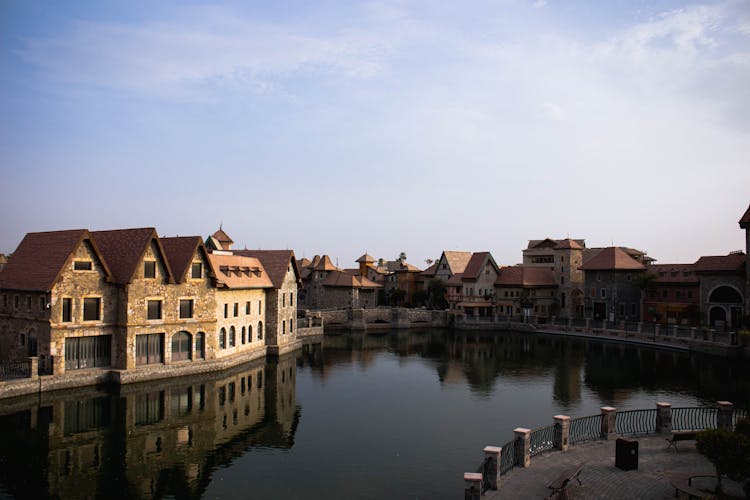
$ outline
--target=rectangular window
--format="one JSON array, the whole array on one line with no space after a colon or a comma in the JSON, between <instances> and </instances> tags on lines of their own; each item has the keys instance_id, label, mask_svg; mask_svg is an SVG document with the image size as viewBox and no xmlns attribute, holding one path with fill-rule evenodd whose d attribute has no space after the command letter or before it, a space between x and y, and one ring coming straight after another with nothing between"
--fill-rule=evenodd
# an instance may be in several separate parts
<instances>
[{"instance_id":1,"label":"rectangular window","mask_svg":"<svg viewBox=\"0 0 750 500\"><path fill-rule=\"evenodd\" d=\"M199 279L202 278L202 263L198 262L196 263L192 263L191 268L191 278L195 279Z\"/></svg>"},{"instance_id":2,"label":"rectangular window","mask_svg":"<svg viewBox=\"0 0 750 500\"><path fill-rule=\"evenodd\" d=\"M154 261L145 261L144 264L144 278L148 279L152 279L156 277L156 262Z\"/></svg>"},{"instance_id":3,"label":"rectangular window","mask_svg":"<svg viewBox=\"0 0 750 500\"><path fill-rule=\"evenodd\" d=\"M61 322L72 322L72 298L62 298L62 317Z\"/></svg>"},{"instance_id":4,"label":"rectangular window","mask_svg":"<svg viewBox=\"0 0 750 500\"><path fill-rule=\"evenodd\" d=\"M39 306L40 312L44 312L46 308L46 298L44 297L40 297L39 300Z\"/></svg>"},{"instance_id":5,"label":"rectangular window","mask_svg":"<svg viewBox=\"0 0 750 500\"><path fill-rule=\"evenodd\" d=\"M285 307L286 303L286 295L284 294L282 294L282 307Z\"/></svg>"},{"instance_id":6,"label":"rectangular window","mask_svg":"<svg viewBox=\"0 0 750 500\"><path fill-rule=\"evenodd\" d=\"M631 303L631 315L634 316L637 314L637 304L633 303Z\"/></svg>"},{"instance_id":7,"label":"rectangular window","mask_svg":"<svg viewBox=\"0 0 750 500\"><path fill-rule=\"evenodd\" d=\"M600 291L600 297L602 298L606 298L606 289L604 288L603 287Z\"/></svg>"},{"instance_id":8,"label":"rectangular window","mask_svg":"<svg viewBox=\"0 0 750 500\"><path fill-rule=\"evenodd\" d=\"M293 300L294 300L293 296L293 292L290 292L290 301L289 299L290 304L288 305L293 306L294 304Z\"/></svg>"},{"instance_id":9,"label":"rectangular window","mask_svg":"<svg viewBox=\"0 0 750 500\"><path fill-rule=\"evenodd\" d=\"M224 318L228 318L228 304L225 303L224 306Z\"/></svg>"},{"instance_id":10,"label":"rectangular window","mask_svg":"<svg viewBox=\"0 0 750 500\"><path fill-rule=\"evenodd\" d=\"M293 331L293 319L290 319L289 322L289 330L291 334Z\"/></svg>"},{"instance_id":11,"label":"rectangular window","mask_svg":"<svg viewBox=\"0 0 750 500\"><path fill-rule=\"evenodd\" d=\"M249 301L247 301L245 307L245 314L247 315L251 314L251 302Z\"/></svg>"},{"instance_id":12,"label":"rectangular window","mask_svg":"<svg viewBox=\"0 0 750 500\"><path fill-rule=\"evenodd\" d=\"M156 320L162 318L162 300L147 300L147 320Z\"/></svg>"},{"instance_id":13,"label":"rectangular window","mask_svg":"<svg viewBox=\"0 0 750 500\"><path fill-rule=\"evenodd\" d=\"M8 303L8 298L6 294L3 294L3 307L7 307Z\"/></svg>"},{"instance_id":14,"label":"rectangular window","mask_svg":"<svg viewBox=\"0 0 750 500\"><path fill-rule=\"evenodd\" d=\"M233 313L234 317L238 317L239 311L238 303L234 303L233 308Z\"/></svg>"},{"instance_id":15,"label":"rectangular window","mask_svg":"<svg viewBox=\"0 0 750 500\"><path fill-rule=\"evenodd\" d=\"M690 299L692 298L692 293L693 292L689 291L687 293L687 298Z\"/></svg>"},{"instance_id":16,"label":"rectangular window","mask_svg":"<svg viewBox=\"0 0 750 500\"><path fill-rule=\"evenodd\" d=\"M160 333L156 334L150 334L136 335L136 365L158 364L163 362L163 354L164 350L163 341L163 334Z\"/></svg>"},{"instance_id":17,"label":"rectangular window","mask_svg":"<svg viewBox=\"0 0 750 500\"><path fill-rule=\"evenodd\" d=\"M95 321L100 319L100 312L101 298L83 298L83 321Z\"/></svg>"},{"instance_id":18,"label":"rectangular window","mask_svg":"<svg viewBox=\"0 0 750 500\"><path fill-rule=\"evenodd\" d=\"M74 261L74 270L79 271L88 271L92 270L92 262L90 261Z\"/></svg>"},{"instance_id":19,"label":"rectangular window","mask_svg":"<svg viewBox=\"0 0 750 500\"><path fill-rule=\"evenodd\" d=\"M261 314L262 312L262 302L260 299L258 302L258 314Z\"/></svg>"},{"instance_id":20,"label":"rectangular window","mask_svg":"<svg viewBox=\"0 0 750 500\"><path fill-rule=\"evenodd\" d=\"M31 296L27 296L26 299L26 306L27 310L31 310L32 306L32 298Z\"/></svg>"},{"instance_id":21,"label":"rectangular window","mask_svg":"<svg viewBox=\"0 0 750 500\"><path fill-rule=\"evenodd\" d=\"M14 298L14 305L15 309L18 309L20 306L20 300L19 295L15 295Z\"/></svg>"},{"instance_id":22,"label":"rectangular window","mask_svg":"<svg viewBox=\"0 0 750 500\"><path fill-rule=\"evenodd\" d=\"M194 308L194 303L193 299L181 299L179 302L179 318L184 319L193 318Z\"/></svg>"},{"instance_id":23,"label":"rectangular window","mask_svg":"<svg viewBox=\"0 0 750 500\"><path fill-rule=\"evenodd\" d=\"M624 316L625 314L625 304L621 303L619 305L619 312L620 316Z\"/></svg>"}]
</instances>

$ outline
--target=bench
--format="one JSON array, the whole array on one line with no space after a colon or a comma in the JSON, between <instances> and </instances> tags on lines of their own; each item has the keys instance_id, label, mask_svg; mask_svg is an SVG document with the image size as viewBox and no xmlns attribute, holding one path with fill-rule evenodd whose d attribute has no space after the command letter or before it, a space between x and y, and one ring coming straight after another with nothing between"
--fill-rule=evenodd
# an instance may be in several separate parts
<instances>
[{"instance_id":1,"label":"bench","mask_svg":"<svg viewBox=\"0 0 750 500\"><path fill-rule=\"evenodd\" d=\"M574 479L578 482L579 486L582 486L579 476L584 465L583 463L569 467L566 469L554 480L549 483L547 487L553 490L546 498L547 499L557 498L562 499L567 499L567 491L566 489L570 481Z\"/></svg>"},{"instance_id":2,"label":"bench","mask_svg":"<svg viewBox=\"0 0 750 500\"><path fill-rule=\"evenodd\" d=\"M671 446L677 452L677 448L676 444L678 441L695 440L700 430L681 430L679 431L673 431L670 438L665 438L669 444L667 448L668 450Z\"/></svg>"},{"instance_id":3,"label":"bench","mask_svg":"<svg viewBox=\"0 0 750 500\"><path fill-rule=\"evenodd\" d=\"M686 494L689 499L712 499L716 497L714 493L698 489L692 486L692 479L697 478L715 478L716 476L712 474L690 473L683 473L671 472L666 474L670 481L670 483L675 489L675 498L678 498L680 492Z\"/></svg>"}]
</instances>

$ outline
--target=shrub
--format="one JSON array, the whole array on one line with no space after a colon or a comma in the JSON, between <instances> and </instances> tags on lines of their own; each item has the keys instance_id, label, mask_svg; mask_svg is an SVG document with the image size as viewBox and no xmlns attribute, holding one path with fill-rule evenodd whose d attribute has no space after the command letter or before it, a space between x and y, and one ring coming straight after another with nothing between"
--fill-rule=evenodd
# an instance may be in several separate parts
<instances>
[{"instance_id":1,"label":"shrub","mask_svg":"<svg viewBox=\"0 0 750 500\"><path fill-rule=\"evenodd\" d=\"M738 432L732 432L722 429L711 429L698 433L696 447L699 452L712 462L716 469L717 475L717 489L721 490L721 476L725 475L731 479L741 481L746 478L750 478L750 437Z\"/></svg>"}]
</instances>

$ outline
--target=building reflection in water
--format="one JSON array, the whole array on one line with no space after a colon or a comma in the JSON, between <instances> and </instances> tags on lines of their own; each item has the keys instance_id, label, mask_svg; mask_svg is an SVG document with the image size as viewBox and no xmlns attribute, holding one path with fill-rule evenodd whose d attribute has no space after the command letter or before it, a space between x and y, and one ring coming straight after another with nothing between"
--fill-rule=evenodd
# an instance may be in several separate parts
<instances>
[{"instance_id":1,"label":"building reflection in water","mask_svg":"<svg viewBox=\"0 0 750 500\"><path fill-rule=\"evenodd\" d=\"M121 387L117 395L109 395L92 388L61 394L43 395L41 403L18 401L0 410L0 492L18 498L93 498L97 497L146 498L173 496L177 498L199 498L205 490L215 469L229 464L252 447L291 448L301 411L296 404L296 366L294 357L283 357L276 361L248 364L212 378L210 374Z\"/></svg>"}]
</instances>

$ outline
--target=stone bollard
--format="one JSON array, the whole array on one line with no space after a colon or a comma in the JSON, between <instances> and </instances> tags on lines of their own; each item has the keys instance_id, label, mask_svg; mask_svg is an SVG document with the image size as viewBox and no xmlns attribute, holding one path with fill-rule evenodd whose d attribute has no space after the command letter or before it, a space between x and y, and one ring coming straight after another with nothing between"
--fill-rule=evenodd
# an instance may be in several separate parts
<instances>
[{"instance_id":1,"label":"stone bollard","mask_svg":"<svg viewBox=\"0 0 750 500\"><path fill-rule=\"evenodd\" d=\"M557 415L553 417L555 422L554 441L554 446L556 450L567 451L569 447L570 416Z\"/></svg>"},{"instance_id":2,"label":"stone bollard","mask_svg":"<svg viewBox=\"0 0 750 500\"><path fill-rule=\"evenodd\" d=\"M465 488L464 493L464 500L480 500L482 492L482 473L468 473L464 473Z\"/></svg>"},{"instance_id":3,"label":"stone bollard","mask_svg":"<svg viewBox=\"0 0 750 500\"><path fill-rule=\"evenodd\" d=\"M36 356L31 356L30 358L29 356L30 371L30 375L29 375L31 379L38 379L38 357Z\"/></svg>"},{"instance_id":4,"label":"stone bollard","mask_svg":"<svg viewBox=\"0 0 750 500\"><path fill-rule=\"evenodd\" d=\"M616 437L616 408L610 407L601 407L600 409L602 417L601 424L601 437L610 440L614 440Z\"/></svg>"},{"instance_id":5,"label":"stone bollard","mask_svg":"<svg viewBox=\"0 0 750 500\"><path fill-rule=\"evenodd\" d=\"M489 484L489 488L496 491L499 487L500 481L500 462L502 449L501 447L487 446L484 449L485 459L491 459L487 472L487 477Z\"/></svg>"},{"instance_id":6,"label":"stone bollard","mask_svg":"<svg viewBox=\"0 0 750 500\"><path fill-rule=\"evenodd\" d=\"M520 467L530 467L530 434L531 430L526 428L519 428L513 429L516 437L515 442L515 447L516 465Z\"/></svg>"},{"instance_id":7,"label":"stone bollard","mask_svg":"<svg viewBox=\"0 0 750 500\"><path fill-rule=\"evenodd\" d=\"M657 433L671 433L672 429L672 406L670 403L662 402L657 402L656 429L655 429Z\"/></svg>"},{"instance_id":8,"label":"stone bollard","mask_svg":"<svg viewBox=\"0 0 750 500\"><path fill-rule=\"evenodd\" d=\"M717 428L726 430L730 432L734 430L733 425L733 403L726 401L718 401Z\"/></svg>"}]
</instances>

